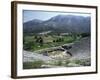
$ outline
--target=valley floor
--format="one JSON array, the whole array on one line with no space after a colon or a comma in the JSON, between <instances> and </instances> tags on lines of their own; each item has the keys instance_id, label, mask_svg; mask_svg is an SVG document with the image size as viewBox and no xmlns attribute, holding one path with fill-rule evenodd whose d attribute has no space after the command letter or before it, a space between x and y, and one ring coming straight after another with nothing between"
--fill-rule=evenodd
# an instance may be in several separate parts
<instances>
[{"instance_id":1,"label":"valley floor","mask_svg":"<svg viewBox=\"0 0 100 80\"><path fill-rule=\"evenodd\" d=\"M76 43L71 44L72 48L68 50L63 49L61 46L56 47L56 48L54 47L47 49L47 53L46 50L46 48L44 52L43 53L43 49L42 51L41 49L39 53L35 52L25 51L24 49L23 54L23 69L27 69L40 68L45 68L60 67L78 67L85 66L89 66L91 65L91 61L90 46L90 37L86 37L82 39L79 41L74 42Z\"/></svg>"}]
</instances>

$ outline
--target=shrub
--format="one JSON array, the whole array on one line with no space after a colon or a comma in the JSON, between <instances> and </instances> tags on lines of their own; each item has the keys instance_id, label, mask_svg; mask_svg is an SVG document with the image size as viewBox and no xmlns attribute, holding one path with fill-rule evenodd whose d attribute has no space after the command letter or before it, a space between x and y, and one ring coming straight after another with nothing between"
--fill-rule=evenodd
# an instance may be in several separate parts
<instances>
[{"instance_id":1,"label":"shrub","mask_svg":"<svg viewBox=\"0 0 100 80\"><path fill-rule=\"evenodd\" d=\"M81 60L75 60L74 63L77 64L81 64Z\"/></svg>"},{"instance_id":2,"label":"shrub","mask_svg":"<svg viewBox=\"0 0 100 80\"><path fill-rule=\"evenodd\" d=\"M81 33L82 38L83 37L87 37L90 36L90 33Z\"/></svg>"},{"instance_id":3,"label":"shrub","mask_svg":"<svg viewBox=\"0 0 100 80\"><path fill-rule=\"evenodd\" d=\"M70 62L70 60L66 60L65 63L66 67Z\"/></svg>"},{"instance_id":4,"label":"shrub","mask_svg":"<svg viewBox=\"0 0 100 80\"><path fill-rule=\"evenodd\" d=\"M57 66L61 66L62 65L62 61L60 59L57 63Z\"/></svg>"},{"instance_id":5,"label":"shrub","mask_svg":"<svg viewBox=\"0 0 100 80\"><path fill-rule=\"evenodd\" d=\"M44 62L40 60L35 60L37 61L29 62L24 62L23 65L23 69L30 69L37 68L41 68L41 65L45 63Z\"/></svg>"}]
</instances>

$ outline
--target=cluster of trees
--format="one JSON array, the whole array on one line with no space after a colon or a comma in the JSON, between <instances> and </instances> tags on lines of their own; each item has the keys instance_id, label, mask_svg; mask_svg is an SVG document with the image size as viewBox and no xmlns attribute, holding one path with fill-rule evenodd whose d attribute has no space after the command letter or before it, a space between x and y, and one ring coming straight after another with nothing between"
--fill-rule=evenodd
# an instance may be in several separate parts
<instances>
[{"instance_id":1,"label":"cluster of trees","mask_svg":"<svg viewBox=\"0 0 100 80\"><path fill-rule=\"evenodd\" d=\"M87 37L90 36L90 33L81 33L80 35L83 37Z\"/></svg>"},{"instance_id":2,"label":"cluster of trees","mask_svg":"<svg viewBox=\"0 0 100 80\"><path fill-rule=\"evenodd\" d=\"M35 36L35 42L40 44L42 47L43 43L43 38L41 37Z\"/></svg>"},{"instance_id":3,"label":"cluster of trees","mask_svg":"<svg viewBox=\"0 0 100 80\"><path fill-rule=\"evenodd\" d=\"M55 40L52 41L54 42L63 42L65 40L62 38L58 38Z\"/></svg>"},{"instance_id":4,"label":"cluster of trees","mask_svg":"<svg viewBox=\"0 0 100 80\"><path fill-rule=\"evenodd\" d=\"M82 38L91 36L90 35L90 33L76 33L78 34L73 33L73 34L70 35L74 38L72 39L77 39L77 37L81 37Z\"/></svg>"}]
</instances>

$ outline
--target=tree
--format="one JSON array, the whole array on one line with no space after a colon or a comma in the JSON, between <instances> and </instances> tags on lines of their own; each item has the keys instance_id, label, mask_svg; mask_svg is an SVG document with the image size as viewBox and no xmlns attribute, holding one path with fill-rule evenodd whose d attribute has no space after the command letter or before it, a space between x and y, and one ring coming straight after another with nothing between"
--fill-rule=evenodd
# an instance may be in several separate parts
<instances>
[{"instance_id":1,"label":"tree","mask_svg":"<svg viewBox=\"0 0 100 80\"><path fill-rule=\"evenodd\" d=\"M35 35L34 38L37 39L39 37Z\"/></svg>"},{"instance_id":2,"label":"tree","mask_svg":"<svg viewBox=\"0 0 100 80\"><path fill-rule=\"evenodd\" d=\"M40 46L41 45L42 47L43 43L43 40L41 36L39 39Z\"/></svg>"},{"instance_id":3,"label":"tree","mask_svg":"<svg viewBox=\"0 0 100 80\"><path fill-rule=\"evenodd\" d=\"M56 42L54 39L53 42Z\"/></svg>"}]
</instances>

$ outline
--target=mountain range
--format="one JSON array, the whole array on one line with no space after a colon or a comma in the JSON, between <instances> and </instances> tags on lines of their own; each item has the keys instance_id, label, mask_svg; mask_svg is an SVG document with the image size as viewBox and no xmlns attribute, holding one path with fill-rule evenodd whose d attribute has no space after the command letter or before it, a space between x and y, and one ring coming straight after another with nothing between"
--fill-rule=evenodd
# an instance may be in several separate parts
<instances>
[{"instance_id":1,"label":"mountain range","mask_svg":"<svg viewBox=\"0 0 100 80\"><path fill-rule=\"evenodd\" d=\"M26 22L23 23L23 29L24 33L40 33L46 31L50 31L54 33L71 33L69 32L76 33L90 33L90 28L91 24L90 26L91 21L91 17L90 16L86 17L82 16L70 15L58 15L53 17L52 17L49 19L45 21L40 20L36 19Z\"/></svg>"}]
</instances>

